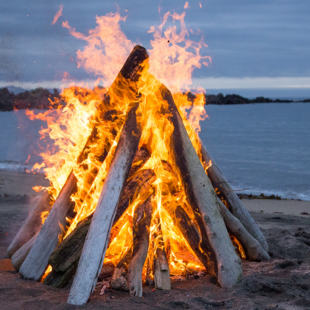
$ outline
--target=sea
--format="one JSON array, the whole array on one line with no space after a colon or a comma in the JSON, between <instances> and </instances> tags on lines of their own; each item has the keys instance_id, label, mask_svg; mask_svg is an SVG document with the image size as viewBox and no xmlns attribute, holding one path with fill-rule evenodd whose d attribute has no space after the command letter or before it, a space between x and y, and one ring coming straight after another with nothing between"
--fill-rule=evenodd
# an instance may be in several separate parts
<instances>
[{"instance_id":1,"label":"sea","mask_svg":"<svg viewBox=\"0 0 310 310\"><path fill-rule=\"evenodd\" d=\"M206 109L208 116L201 124L200 138L213 158L233 187L238 193L276 195L287 198L310 200L310 103L276 103L263 104L231 105L207 105ZM47 125L42 121L30 121L23 110L14 112L0 112L0 174L2 169L6 170L25 171L30 169L35 162L41 162L39 154L42 150L39 145L44 148L44 141L40 140L39 129Z\"/></svg>"}]
</instances>

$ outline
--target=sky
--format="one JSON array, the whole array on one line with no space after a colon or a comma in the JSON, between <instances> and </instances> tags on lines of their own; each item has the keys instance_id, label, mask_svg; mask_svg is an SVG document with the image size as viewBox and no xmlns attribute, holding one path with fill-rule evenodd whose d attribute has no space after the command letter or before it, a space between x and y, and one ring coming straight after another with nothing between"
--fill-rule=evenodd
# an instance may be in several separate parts
<instances>
[{"instance_id":1,"label":"sky","mask_svg":"<svg viewBox=\"0 0 310 310\"><path fill-rule=\"evenodd\" d=\"M79 0L53 1L31 0L26 1L16 0L0 1L0 87L11 85L26 88L34 88L38 86L50 88L59 87L65 71L78 80L91 80L95 78L82 68L77 68L76 53L78 49L83 49L85 42L72 37L66 28L62 28L62 22L67 20L77 31L87 34L89 30L96 27L96 15L101 16L118 10L122 16L127 16L126 22L121 22L121 28L129 39L148 48L153 35L147 32L152 25L160 24L164 13L168 11L180 13L186 12L185 22L187 27L195 31L199 29L201 34L191 36L191 40L199 40L202 33L208 47L203 49L201 53L212 57L212 63L207 67L195 70L193 76L194 84L204 87L207 93L237 93L251 97L260 95L274 97L310 97L310 68L309 64L310 46L310 0L262 0L258 1L244 0L214 0L210 1L200 0L188 0L189 7L184 11L185 1L168 0L108 1L83 1ZM53 19L62 4L64 9L56 23L52 24Z\"/></svg>"}]
</instances>

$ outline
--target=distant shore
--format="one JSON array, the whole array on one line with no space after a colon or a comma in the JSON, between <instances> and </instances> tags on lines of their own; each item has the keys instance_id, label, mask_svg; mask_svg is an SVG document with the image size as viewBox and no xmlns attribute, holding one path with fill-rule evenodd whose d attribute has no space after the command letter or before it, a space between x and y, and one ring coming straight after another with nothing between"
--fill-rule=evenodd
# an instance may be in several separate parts
<instances>
[{"instance_id":1,"label":"distant shore","mask_svg":"<svg viewBox=\"0 0 310 310\"><path fill-rule=\"evenodd\" d=\"M45 89L41 88L37 88L34 90L27 90L14 95L14 92L10 92L8 88L0 88L0 111L11 111L15 109L19 110L24 109L37 109L44 110L51 109L57 107L51 102L58 102L61 98L60 94L56 88L52 91ZM224 96L221 92L217 95L205 95L207 105L228 105L245 104L268 103L283 103L310 102L310 99L300 100L299 101L280 99L272 99L264 97L257 97L253 99L249 99L236 94L229 94ZM189 100L194 100L195 94L188 92L187 95Z\"/></svg>"}]
</instances>

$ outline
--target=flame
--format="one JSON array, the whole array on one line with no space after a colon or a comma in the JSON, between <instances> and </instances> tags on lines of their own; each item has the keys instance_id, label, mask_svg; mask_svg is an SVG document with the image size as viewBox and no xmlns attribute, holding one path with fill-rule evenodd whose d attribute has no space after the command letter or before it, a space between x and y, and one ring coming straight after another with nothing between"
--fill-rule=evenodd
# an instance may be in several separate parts
<instances>
[{"instance_id":1,"label":"flame","mask_svg":"<svg viewBox=\"0 0 310 310\"><path fill-rule=\"evenodd\" d=\"M132 221L136 207L152 194L153 212L150 229L150 245L146 262L152 262L156 255L157 248L164 249L170 266L170 273L175 275L192 273L204 268L175 224L176 219L174 213L178 205L183 208L196 226L195 216L188 203L181 175L174 158L171 141L174 128L169 119L168 103L161 97L162 83L169 87L190 138L199 157L201 160L200 143L198 135L200 130L200 121L208 117L204 108L205 98L203 90L192 86L192 73L194 69L210 63L212 58L200 54L201 49L206 46L202 37L199 42L191 41L184 21L185 13L180 14L167 12L164 16L162 24L152 26L148 32L152 35L149 63L145 67L137 85L140 96L139 100L140 104L136 114L138 123L142 131L139 147L145 144L152 157L140 169L152 169L157 177L150 188L135 193L126 212L113 227L110 238L110 244L105 257L105 262L111 262L116 265L124 253L132 247L133 240ZM70 27L68 22L63 22L63 27L68 28L71 35L86 42L84 49L77 52L77 61L78 65L97 77L97 84L109 85L116 78L111 87L105 88L97 86L92 90L87 87L73 86L62 91L60 101L50 103L56 108L36 115L33 111L26 111L30 119L38 119L46 121L47 127L41 129L41 139L51 138L55 143L40 154L44 161L42 165L34 166L34 169L43 169L51 184L48 189L55 201L71 170L78 180L78 191L71 197L75 204L75 217L69 220L70 226L65 237L72 232L78 223L94 212L106 177L110 167L130 103L134 98L127 81L122 80L121 76L116 77L127 56L134 46L121 30L119 23L127 20L117 12L96 18L97 27L85 35ZM78 159L94 127L100 137L99 141L91 145L87 158ZM180 31L176 25L167 26L170 19L180 24ZM143 270L145 277L151 265L146 263ZM110 113L112 109L115 117L105 118L105 113ZM212 165L211 161L203 166L207 170ZM99 159L104 152L106 156L102 163ZM189 91L194 89L194 95ZM44 213L41 220L46 218ZM184 8L188 7L187 1Z\"/></svg>"}]
</instances>

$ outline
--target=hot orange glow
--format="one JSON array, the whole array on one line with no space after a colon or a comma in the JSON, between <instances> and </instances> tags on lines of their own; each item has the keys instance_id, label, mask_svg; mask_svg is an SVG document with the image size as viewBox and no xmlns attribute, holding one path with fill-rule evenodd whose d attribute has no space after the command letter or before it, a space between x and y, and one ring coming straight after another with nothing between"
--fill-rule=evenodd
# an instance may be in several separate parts
<instances>
[{"instance_id":1,"label":"hot orange glow","mask_svg":"<svg viewBox=\"0 0 310 310\"><path fill-rule=\"evenodd\" d=\"M122 255L132 246L132 220L136 206L153 194L153 214L150 230L150 245L147 262L154 257L157 247L165 248L170 268L170 273L174 275L198 271L204 268L175 224L174 212L178 206L182 206L196 226L194 212L189 208L180 172L175 162L171 142L174 127L169 120L168 104L160 95L163 83L170 89L186 128L197 154L201 158L198 134L200 130L200 121L208 117L204 109L205 97L201 89L194 89L192 82L192 71L211 62L211 58L200 54L201 49L206 46L202 39L198 42L191 41L184 21L185 13L180 14L167 12L164 16L161 24L150 28L149 33L153 33L149 61L137 85L140 96L140 104L137 113L137 120L142 132L139 146L146 145L151 157L141 169L152 169L156 175L156 179L150 188L144 191L135 193L126 212L112 228L110 244L105 257L105 262L117 263ZM95 210L104 181L109 170L127 112L134 95L129 89L128 83L118 76L116 82L107 88L97 87L92 89L73 86L62 91L60 101L51 103L58 108L37 114L31 111L26 112L30 119L39 119L47 122L47 128L41 129L41 136L53 139L55 146L49 148L41 155L44 160L43 165L36 165L33 169L43 169L51 184L48 189L55 201L71 170L78 179L78 191L71 197L75 204L76 218L70 219L71 225L65 236L71 233L76 225ZM102 82L106 87L112 83L134 45L121 30L119 23L125 21L127 17L121 17L119 13L112 13L96 18L98 26L86 35L78 32L66 22L62 24L76 38L86 41L87 45L77 52L78 66L85 69L98 77L97 83ZM101 138L99 142L91 146L88 156L80 162L77 160L95 126ZM104 117L105 113L112 110L117 117L110 119ZM180 24L180 30L175 26L166 26L169 19ZM103 163L98 159L104 152L108 153ZM42 217L43 222L46 217L46 212ZM188 92L194 90L194 96ZM186 1L185 8L189 7ZM107 93L110 98L107 102Z\"/></svg>"}]
</instances>

